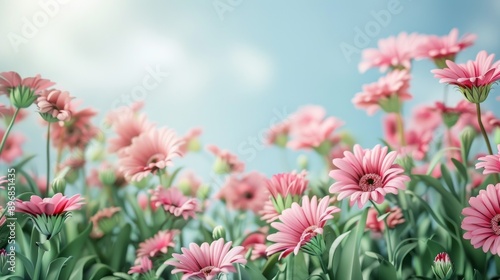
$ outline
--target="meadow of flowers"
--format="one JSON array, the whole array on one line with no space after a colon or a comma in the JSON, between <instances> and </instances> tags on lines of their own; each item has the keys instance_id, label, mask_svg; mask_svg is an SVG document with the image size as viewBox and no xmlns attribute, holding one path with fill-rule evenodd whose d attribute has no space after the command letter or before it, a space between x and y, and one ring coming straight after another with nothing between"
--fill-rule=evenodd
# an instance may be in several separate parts
<instances>
[{"instance_id":1,"label":"meadow of flowers","mask_svg":"<svg viewBox=\"0 0 500 280\"><path fill-rule=\"evenodd\" d=\"M269 149L312 151L323 164L320 170L311 170L307 158L301 158L294 168L269 177L258 171L248 170L235 153L204 142L202 128L194 128L184 135L149 120L140 103L106 112L104 124L95 124L96 111L82 106L69 92L58 88L57 83L39 75L24 78L15 72L0 72L0 93L6 102L0 108L4 125L1 129L0 158L2 163L0 195L0 279L368 279L500 279L500 119L482 106L483 101L498 98L493 87L500 78L500 61L484 50L466 62L455 61L457 54L474 43L477 37L471 33L460 36L455 28L446 36L401 33L379 41L377 48L364 49L359 67L360 72L378 68L382 74L378 81L360 87L360 93L353 93L353 106L368 114L383 113L384 138L374 147L361 147L352 136L343 131L344 121L328 114L321 105L304 105L283 121L269 128L266 138ZM411 98L412 64L424 59L432 60L436 67L427 72L443 85L443 94L432 103L410 108L404 105ZM38 114L47 134L38 157L46 157L47 167L34 172L27 167L34 158L23 156L22 146L25 136L14 127L31 113ZM177 164L179 157L210 157L213 168L200 175ZM464 96L456 105L447 101L450 94Z\"/></svg>"}]
</instances>

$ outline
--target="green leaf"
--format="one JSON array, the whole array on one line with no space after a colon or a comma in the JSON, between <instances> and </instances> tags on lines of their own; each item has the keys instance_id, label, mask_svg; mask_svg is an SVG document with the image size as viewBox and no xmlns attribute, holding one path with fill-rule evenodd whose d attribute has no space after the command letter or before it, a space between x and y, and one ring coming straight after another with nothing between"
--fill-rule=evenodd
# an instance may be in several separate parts
<instances>
[{"instance_id":1,"label":"green leaf","mask_svg":"<svg viewBox=\"0 0 500 280\"><path fill-rule=\"evenodd\" d=\"M171 186L177 175L182 169L184 167L179 167L175 169L170 176L169 175L166 183L166 186L163 187L169 188Z\"/></svg>"},{"instance_id":2,"label":"green leaf","mask_svg":"<svg viewBox=\"0 0 500 280\"><path fill-rule=\"evenodd\" d=\"M90 269L85 272L85 279L92 280L98 280L102 279L105 276L109 276L113 274L113 270L107 265L100 263L95 263Z\"/></svg>"},{"instance_id":3,"label":"green leaf","mask_svg":"<svg viewBox=\"0 0 500 280\"><path fill-rule=\"evenodd\" d=\"M293 275L295 279L303 279L307 278L309 274L308 271L308 266L305 259L305 255L304 253L299 251L299 252L294 258Z\"/></svg>"},{"instance_id":4,"label":"green leaf","mask_svg":"<svg viewBox=\"0 0 500 280\"><path fill-rule=\"evenodd\" d=\"M349 235L342 249L342 256L335 276L339 279L363 279L361 269L359 252L360 242L364 232L366 223L368 208L363 211L361 218L353 232Z\"/></svg>"},{"instance_id":5,"label":"green leaf","mask_svg":"<svg viewBox=\"0 0 500 280\"><path fill-rule=\"evenodd\" d=\"M243 267L245 268L241 271L242 273L242 279L255 280L267 280L253 263L248 263Z\"/></svg>"},{"instance_id":6,"label":"green leaf","mask_svg":"<svg viewBox=\"0 0 500 280\"><path fill-rule=\"evenodd\" d=\"M426 174L429 175L431 174L437 164L439 163L441 159L447 151L454 151L452 150L460 151L460 149L456 147L450 147L439 150L437 153L436 153L429 163L429 165Z\"/></svg>"},{"instance_id":7,"label":"green leaf","mask_svg":"<svg viewBox=\"0 0 500 280\"><path fill-rule=\"evenodd\" d=\"M134 279L130 275L122 272L116 272L112 274L118 278L119 279L123 279L130 280ZM160 269L162 266L164 265L160 266ZM157 277L159 277L158 274ZM157 271L158 273L158 270Z\"/></svg>"},{"instance_id":8,"label":"green leaf","mask_svg":"<svg viewBox=\"0 0 500 280\"><path fill-rule=\"evenodd\" d=\"M400 272L402 271L402 267L405 257L418 246L418 243L416 242L412 243L411 243L403 245L395 250L395 263L396 267Z\"/></svg>"},{"instance_id":9,"label":"green leaf","mask_svg":"<svg viewBox=\"0 0 500 280\"><path fill-rule=\"evenodd\" d=\"M29 155L31 156L26 156L23 160L19 162L15 165L12 167L15 168L17 170L23 169L21 168L34 158L37 156L35 155Z\"/></svg>"},{"instance_id":10,"label":"green leaf","mask_svg":"<svg viewBox=\"0 0 500 280\"><path fill-rule=\"evenodd\" d=\"M369 252L365 252L365 256L366 255L377 260L379 263L378 269L376 269L378 276L376 279L393 280L398 280L397 273L395 267L390 263L382 256L376 253L367 251Z\"/></svg>"},{"instance_id":11,"label":"green leaf","mask_svg":"<svg viewBox=\"0 0 500 280\"><path fill-rule=\"evenodd\" d=\"M34 266L32 262L24 255L20 252L16 252L16 257L19 257L23 265L23 266L27 273L31 280L33 278L34 270Z\"/></svg>"},{"instance_id":12,"label":"green leaf","mask_svg":"<svg viewBox=\"0 0 500 280\"><path fill-rule=\"evenodd\" d=\"M449 171L447 167L444 164L440 166L442 177L451 193L458 199L456 200L460 200L460 199L457 192L456 191Z\"/></svg>"},{"instance_id":13,"label":"green leaf","mask_svg":"<svg viewBox=\"0 0 500 280\"><path fill-rule=\"evenodd\" d=\"M81 258L76 262L70 277L69 278L69 279L74 280L84 280L83 276L85 268L89 265L90 265L90 261L96 262L96 257L94 256L86 256Z\"/></svg>"},{"instance_id":14,"label":"green leaf","mask_svg":"<svg viewBox=\"0 0 500 280\"><path fill-rule=\"evenodd\" d=\"M127 245L130 244L130 240L131 228L130 224L125 224L120 231L119 235L114 243L113 250L111 250L110 266L113 270L117 271L121 269L124 265L126 260Z\"/></svg>"},{"instance_id":15,"label":"green leaf","mask_svg":"<svg viewBox=\"0 0 500 280\"><path fill-rule=\"evenodd\" d=\"M454 158L451 158L451 159L453 163L464 180L466 183L468 180L468 174L467 169L463 164L463 163Z\"/></svg>"},{"instance_id":16,"label":"green leaf","mask_svg":"<svg viewBox=\"0 0 500 280\"><path fill-rule=\"evenodd\" d=\"M89 239L89 234L92 228L92 224L90 222L85 230L67 245L62 249L58 256L61 257L74 257L68 261L67 265L67 269L64 270L61 274L61 279L68 279L74 269L78 259L79 260L85 244Z\"/></svg>"},{"instance_id":17,"label":"green leaf","mask_svg":"<svg viewBox=\"0 0 500 280\"><path fill-rule=\"evenodd\" d=\"M443 206L447 215L454 220L457 224L461 223L459 214L463 208L459 201L452 196L450 196L450 192L447 191L442 185L440 181L430 176L422 175L412 175L412 177L418 180L423 181L426 185L431 187L435 189L440 194L442 198L447 203L443 203ZM424 201L424 205L425 203L428 207L428 203ZM419 198L423 201L421 197L417 197Z\"/></svg>"},{"instance_id":18,"label":"green leaf","mask_svg":"<svg viewBox=\"0 0 500 280\"><path fill-rule=\"evenodd\" d=\"M29 187L33 194L40 195L42 195L41 194L36 182L34 181L32 177L23 170L21 169L20 169L16 172L19 172L26 180Z\"/></svg>"},{"instance_id":19,"label":"green leaf","mask_svg":"<svg viewBox=\"0 0 500 280\"><path fill-rule=\"evenodd\" d=\"M351 231L347 231L336 238L330 247L329 253L328 264L328 269L332 269L334 267L334 263L335 252L336 252L338 247L344 239L346 237L350 234ZM335 267L339 267L337 266L335 266Z\"/></svg>"},{"instance_id":20,"label":"green leaf","mask_svg":"<svg viewBox=\"0 0 500 280\"><path fill-rule=\"evenodd\" d=\"M66 264L72 257L71 256L67 258L58 258L52 261L49 265L47 273L45 278L46 280L59 279L60 272L64 269Z\"/></svg>"},{"instance_id":21,"label":"green leaf","mask_svg":"<svg viewBox=\"0 0 500 280\"><path fill-rule=\"evenodd\" d=\"M427 202L423 200L420 196L416 195L414 192L406 190L405 192L413 196L418 199L421 203L421 204L439 225L445 229L450 231L450 235L454 238L458 240L461 239L453 233L453 229L450 229L444 222L432 209Z\"/></svg>"},{"instance_id":22,"label":"green leaf","mask_svg":"<svg viewBox=\"0 0 500 280\"><path fill-rule=\"evenodd\" d=\"M278 261L278 260L280 253L276 253L269 257L262 270L262 275L263 275L268 279L272 278L275 275L272 275L275 267L275 265Z\"/></svg>"}]
</instances>

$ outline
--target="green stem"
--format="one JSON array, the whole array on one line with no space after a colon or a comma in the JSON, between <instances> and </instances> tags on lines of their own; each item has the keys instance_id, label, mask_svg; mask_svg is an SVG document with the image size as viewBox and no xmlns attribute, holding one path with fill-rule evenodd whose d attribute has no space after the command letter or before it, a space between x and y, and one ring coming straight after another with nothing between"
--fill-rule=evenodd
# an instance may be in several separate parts
<instances>
[{"instance_id":1,"label":"green stem","mask_svg":"<svg viewBox=\"0 0 500 280\"><path fill-rule=\"evenodd\" d=\"M488 151L490 155L494 155L493 152L489 139L483 124L482 121L481 114L481 110L480 103L476 103L477 119L479 125L484 139L486 143ZM494 174L495 180L499 183L500 183L500 179L498 175L499 174Z\"/></svg>"},{"instance_id":2,"label":"green stem","mask_svg":"<svg viewBox=\"0 0 500 280\"><path fill-rule=\"evenodd\" d=\"M46 191L46 196L47 194L48 196L50 184L49 186L50 180L50 130L51 124L49 121L47 128L47 132L46 151L46 160L47 160L46 164L47 168L46 183L47 188Z\"/></svg>"},{"instance_id":3,"label":"green stem","mask_svg":"<svg viewBox=\"0 0 500 280\"><path fill-rule=\"evenodd\" d=\"M41 234L40 235L40 240L39 245L36 245L34 246L38 246L37 255L37 260L35 266L33 278L33 280L37 280L42 279L40 275L42 271L42 266L43 258L45 251L42 247L45 242L47 242L45 235Z\"/></svg>"},{"instance_id":4,"label":"green stem","mask_svg":"<svg viewBox=\"0 0 500 280\"><path fill-rule=\"evenodd\" d=\"M20 108L17 108L15 111L10 123L2 139L2 141L0 145L0 155L1 155L5 144L8 136L12 128L16 118L20 110Z\"/></svg>"},{"instance_id":5,"label":"green stem","mask_svg":"<svg viewBox=\"0 0 500 280\"><path fill-rule=\"evenodd\" d=\"M321 255L317 255L318 258L322 269L323 271L323 272L327 278L328 279L329 279L329 275L328 270L325 264Z\"/></svg>"},{"instance_id":6,"label":"green stem","mask_svg":"<svg viewBox=\"0 0 500 280\"><path fill-rule=\"evenodd\" d=\"M401 147L406 146L406 142L404 128L404 124L401 112L398 112L396 115L397 128L400 140L400 145L403 146Z\"/></svg>"},{"instance_id":7,"label":"green stem","mask_svg":"<svg viewBox=\"0 0 500 280\"><path fill-rule=\"evenodd\" d=\"M287 259L287 264L286 268L285 279L289 279L293 280L293 276L294 260L294 255L290 254Z\"/></svg>"},{"instance_id":8,"label":"green stem","mask_svg":"<svg viewBox=\"0 0 500 280\"><path fill-rule=\"evenodd\" d=\"M391 237L389 231L389 229L386 218L385 220L384 218L384 236L386 240L387 248L388 259L391 264L393 263L393 254ZM375 209L376 209L379 215L380 216L384 214L378 207L375 202L374 203L371 199L370 201Z\"/></svg>"}]
</instances>

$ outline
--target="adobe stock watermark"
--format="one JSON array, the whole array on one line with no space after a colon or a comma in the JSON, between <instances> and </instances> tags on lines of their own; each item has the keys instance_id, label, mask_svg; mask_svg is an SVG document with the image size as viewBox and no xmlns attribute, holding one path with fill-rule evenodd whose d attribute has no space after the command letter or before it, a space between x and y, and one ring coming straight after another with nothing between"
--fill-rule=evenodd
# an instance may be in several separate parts
<instances>
[{"instance_id":1,"label":"adobe stock watermark","mask_svg":"<svg viewBox=\"0 0 500 280\"><path fill-rule=\"evenodd\" d=\"M8 268L7 268L10 272L14 273L16 269L16 251L15 253L16 245L16 224L17 218L14 216L15 212L16 188L16 170L13 168L9 168L7 171L7 181L8 179L7 188L7 197L8 199L6 207L5 214L7 218L5 222L8 230L6 252Z\"/></svg>"},{"instance_id":2,"label":"adobe stock watermark","mask_svg":"<svg viewBox=\"0 0 500 280\"><path fill-rule=\"evenodd\" d=\"M30 39L36 37L40 30L48 25L49 21L60 13L61 5L65 5L72 0L39 0L38 3L39 9L30 16L32 17L21 17L22 24L20 28L19 32L10 32L6 35L12 47L16 53L19 52L20 46L28 43Z\"/></svg>"},{"instance_id":3,"label":"adobe stock watermark","mask_svg":"<svg viewBox=\"0 0 500 280\"><path fill-rule=\"evenodd\" d=\"M229 12L231 13L232 12L245 1L243 0L214 0L212 3L214 9L218 16L221 21L224 21L225 17L225 14Z\"/></svg>"},{"instance_id":4,"label":"adobe stock watermark","mask_svg":"<svg viewBox=\"0 0 500 280\"><path fill-rule=\"evenodd\" d=\"M253 161L256 157L257 153L265 149L266 145L266 136L270 129L275 125L279 123L289 121L289 115L285 106L281 110L273 109L273 115L269 122L268 126L259 130L257 134L248 137L238 145L237 149L237 153L239 157L245 158L245 162L249 162Z\"/></svg>"},{"instance_id":5,"label":"adobe stock watermark","mask_svg":"<svg viewBox=\"0 0 500 280\"><path fill-rule=\"evenodd\" d=\"M122 94L121 96L112 103L112 108L115 109L119 107L126 106L130 106L134 103L146 100L151 93L160 86L163 81L170 76L170 73L160 70L160 65L156 65L153 67L148 65L145 69L146 73L139 84L135 86L127 93Z\"/></svg>"},{"instance_id":6,"label":"adobe stock watermark","mask_svg":"<svg viewBox=\"0 0 500 280\"><path fill-rule=\"evenodd\" d=\"M377 37L380 34L382 27L387 27L391 22L394 15L398 15L404 10L400 0L388 0L386 9L376 11L370 11L371 20L368 21L363 27L355 26L354 31L354 35L352 43L342 42L339 46L344 56L349 64L352 60L352 54L361 54L361 49L368 47L373 39Z\"/></svg>"}]
</instances>

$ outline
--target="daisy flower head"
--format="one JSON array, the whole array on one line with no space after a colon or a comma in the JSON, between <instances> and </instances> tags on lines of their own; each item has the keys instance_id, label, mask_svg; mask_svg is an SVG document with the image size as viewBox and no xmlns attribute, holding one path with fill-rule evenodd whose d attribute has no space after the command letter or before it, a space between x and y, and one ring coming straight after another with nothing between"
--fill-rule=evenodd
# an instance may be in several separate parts
<instances>
[{"instance_id":1,"label":"daisy flower head","mask_svg":"<svg viewBox=\"0 0 500 280\"><path fill-rule=\"evenodd\" d=\"M169 166L172 166L172 161L175 157L182 156L179 149L182 142L177 136L173 130L164 128L159 129L151 128L151 129L132 139L132 143L120 157L120 167L126 178L132 181L139 181L141 180L150 174L156 174L158 171L163 170Z\"/></svg>"},{"instance_id":2,"label":"daisy flower head","mask_svg":"<svg viewBox=\"0 0 500 280\"><path fill-rule=\"evenodd\" d=\"M389 113L400 113L401 102L411 99L412 97L408 90L409 89L410 73L406 70L395 70L380 78L377 82L376 82L363 86L363 91L356 94L352 101L357 108L363 109L367 110L368 115L372 115L380 108Z\"/></svg>"},{"instance_id":3,"label":"daisy flower head","mask_svg":"<svg viewBox=\"0 0 500 280\"><path fill-rule=\"evenodd\" d=\"M469 199L469 207L464 208L461 214L465 216L460 227L465 231L463 238L469 240L475 249L482 247L483 252L487 253L488 251L495 255L500 256L500 183L495 185L491 184L487 186L486 190L481 190L477 196Z\"/></svg>"},{"instance_id":4,"label":"daisy flower head","mask_svg":"<svg viewBox=\"0 0 500 280\"><path fill-rule=\"evenodd\" d=\"M457 64L449 59L446 62L447 67L443 69L435 69L431 71L434 75L435 78L440 78L439 82L455 85L468 101L472 103L481 103L485 101L493 84L497 82L500 78L500 61L493 62L495 57L495 54L488 55L486 51L483 50L478 53L474 61L470 60L463 64Z\"/></svg>"},{"instance_id":5,"label":"daisy flower head","mask_svg":"<svg viewBox=\"0 0 500 280\"><path fill-rule=\"evenodd\" d=\"M372 149L363 149L360 145L356 144L353 149L353 153L349 151L344 153L344 158L333 159L333 164L338 168L330 171L329 176L336 181L329 188L330 193L338 193L337 199L341 200L349 196L351 205L357 203L360 208L370 200L380 204L384 201L386 193L397 194L399 190L405 189L405 183L411 179L408 176L403 174L405 170L399 165L394 163L398 155L395 151L389 152L387 147L376 146Z\"/></svg>"},{"instance_id":6,"label":"daisy flower head","mask_svg":"<svg viewBox=\"0 0 500 280\"><path fill-rule=\"evenodd\" d=\"M190 243L189 248L181 248L182 254L173 254L173 260L169 260L164 263L175 267L172 271L173 274L178 273L183 273L182 280L193 279L205 279L209 280L214 278L221 273L226 273L235 272L234 264L246 264L247 261L243 255L244 247L238 246L231 248L232 242L225 242L222 238L210 243L205 242L200 246L194 243Z\"/></svg>"},{"instance_id":7,"label":"daisy flower head","mask_svg":"<svg viewBox=\"0 0 500 280\"><path fill-rule=\"evenodd\" d=\"M316 236L323 234L323 228L328 220L333 218L333 213L341 212L339 208L333 206L329 206L330 202L330 197L325 197L319 200L315 195L311 198L304 196L300 205L296 202L292 204L291 208L285 209L279 217L280 222L272 222L271 227L275 228L278 232L270 235L266 238L270 241L275 242L266 249L267 256L280 252L280 259L285 257L293 252L296 256L300 250L303 249L309 253L308 246L317 247L313 240Z\"/></svg>"},{"instance_id":8,"label":"daisy flower head","mask_svg":"<svg viewBox=\"0 0 500 280\"><path fill-rule=\"evenodd\" d=\"M500 144L497 146L498 150L498 154L494 155L488 155L478 158L479 162L475 165L476 169L484 168L483 174L491 174L500 173Z\"/></svg>"},{"instance_id":9,"label":"daisy flower head","mask_svg":"<svg viewBox=\"0 0 500 280\"><path fill-rule=\"evenodd\" d=\"M442 68L446 67L446 60L454 61L457 54L464 49L472 45L477 37L475 34L464 34L459 40L458 33L458 29L453 28L448 35L440 36L433 35L423 36L422 43L418 45L417 52L418 58L429 58L434 61L437 67Z\"/></svg>"},{"instance_id":10,"label":"daisy flower head","mask_svg":"<svg viewBox=\"0 0 500 280\"><path fill-rule=\"evenodd\" d=\"M392 36L388 38L378 40L378 49L371 48L363 50L362 55L362 60L359 65L359 71L362 73L366 72L369 68L379 67L381 72L385 72L388 68L395 69L410 69L412 59L416 58L418 54L417 50L423 39L422 35L415 33L410 34L403 32L396 36Z\"/></svg>"}]
</instances>

